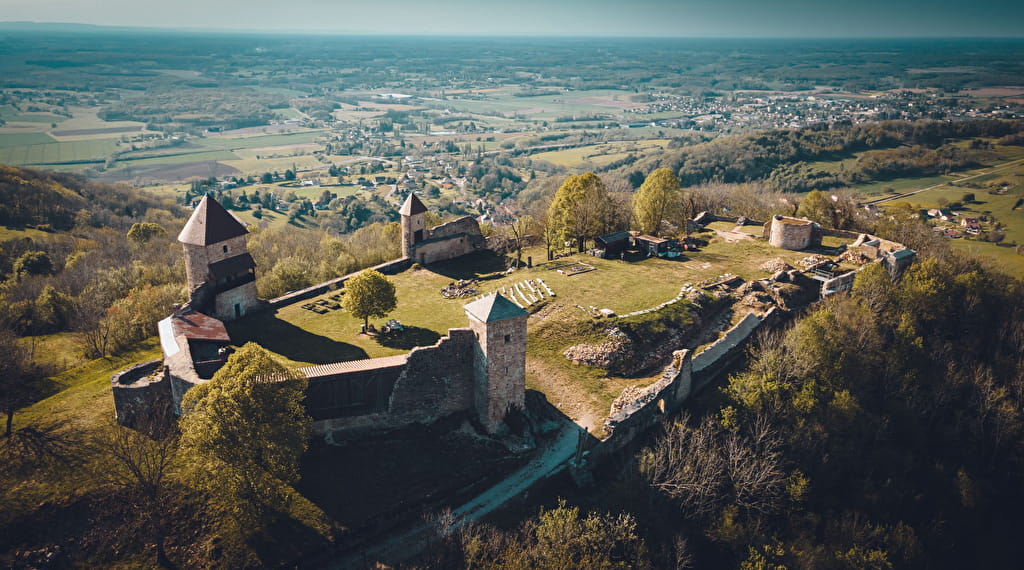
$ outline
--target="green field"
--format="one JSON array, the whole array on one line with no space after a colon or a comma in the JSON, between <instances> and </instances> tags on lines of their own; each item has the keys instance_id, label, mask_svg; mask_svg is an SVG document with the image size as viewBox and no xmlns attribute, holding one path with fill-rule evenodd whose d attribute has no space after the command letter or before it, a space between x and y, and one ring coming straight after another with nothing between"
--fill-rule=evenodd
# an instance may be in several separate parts
<instances>
[{"instance_id":1,"label":"green field","mask_svg":"<svg viewBox=\"0 0 1024 570\"><path fill-rule=\"evenodd\" d=\"M112 139L89 140L60 142L50 142L43 144L34 144L0 147L0 163L11 165L43 165L80 162L101 162L118 149L117 142ZM26 137L36 135L0 135L0 138L13 136ZM38 135L49 139L48 135L41 133Z\"/></svg>"},{"instance_id":2,"label":"green field","mask_svg":"<svg viewBox=\"0 0 1024 570\"><path fill-rule=\"evenodd\" d=\"M237 137L233 136L209 136L202 138L189 139L197 144L209 147L233 150L291 145L313 143L323 134L323 130L301 130L300 132Z\"/></svg>"},{"instance_id":3,"label":"green field","mask_svg":"<svg viewBox=\"0 0 1024 570\"><path fill-rule=\"evenodd\" d=\"M657 149L665 149L669 141L665 139L655 139L632 142L606 143L571 148L540 153L532 155L531 159L549 162L556 165L569 167L578 166L584 163L588 162L598 166L603 166L632 154L639 154Z\"/></svg>"},{"instance_id":4,"label":"green field","mask_svg":"<svg viewBox=\"0 0 1024 570\"><path fill-rule=\"evenodd\" d=\"M34 132L32 133L0 133L0 151L13 147L29 146L46 144L56 142L54 138L45 133Z\"/></svg>"}]
</instances>

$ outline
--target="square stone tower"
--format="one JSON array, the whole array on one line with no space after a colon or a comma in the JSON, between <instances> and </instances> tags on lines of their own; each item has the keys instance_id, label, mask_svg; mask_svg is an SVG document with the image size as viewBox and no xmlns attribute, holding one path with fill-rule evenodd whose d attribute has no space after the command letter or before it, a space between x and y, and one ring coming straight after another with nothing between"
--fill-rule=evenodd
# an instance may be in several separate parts
<instances>
[{"instance_id":1,"label":"square stone tower","mask_svg":"<svg viewBox=\"0 0 1024 570\"><path fill-rule=\"evenodd\" d=\"M255 281L255 262L247 251L246 238L247 231L244 225L215 200L207 196L203 198L177 238L184 246L188 289L192 308L224 321L240 318L259 305Z\"/></svg>"},{"instance_id":2,"label":"square stone tower","mask_svg":"<svg viewBox=\"0 0 1024 570\"><path fill-rule=\"evenodd\" d=\"M515 406L522 408L525 402L525 367L527 320L528 313L498 293L494 293L465 306L470 325L476 336L474 360L475 390L475 403L478 417L489 433L494 433L498 430L510 407Z\"/></svg>"},{"instance_id":3,"label":"square stone tower","mask_svg":"<svg viewBox=\"0 0 1024 570\"><path fill-rule=\"evenodd\" d=\"M401 217L402 239L402 251L403 257L412 257L416 244L427 238L427 231L425 226L427 209L420 199L411 191L399 211Z\"/></svg>"}]
</instances>

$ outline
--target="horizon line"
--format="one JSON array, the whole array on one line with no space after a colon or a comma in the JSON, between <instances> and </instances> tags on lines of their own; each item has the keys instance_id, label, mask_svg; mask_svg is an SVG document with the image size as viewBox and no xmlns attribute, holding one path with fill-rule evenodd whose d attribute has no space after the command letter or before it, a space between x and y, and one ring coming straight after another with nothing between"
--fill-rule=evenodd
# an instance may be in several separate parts
<instances>
[{"instance_id":1,"label":"horizon line","mask_svg":"<svg viewBox=\"0 0 1024 570\"><path fill-rule=\"evenodd\" d=\"M863 40L921 40L946 41L969 40L1024 40L1024 32L1020 35L963 36L937 35L919 35L897 36L872 35L810 36L797 35L761 36L733 35L653 35L576 34L558 35L546 33L515 33L475 34L385 31L326 30L318 29L283 29L151 26L139 25L111 25L71 22L15 20L0 20L0 32L8 31L14 27L23 27L25 31L31 32L31 27L50 27L79 28L100 31L129 31L175 33L214 33L244 35L292 36L298 35L352 37L458 38L463 39L523 39L528 38L551 39L625 39L648 40L758 40L766 41L787 40L836 41Z\"/></svg>"}]
</instances>

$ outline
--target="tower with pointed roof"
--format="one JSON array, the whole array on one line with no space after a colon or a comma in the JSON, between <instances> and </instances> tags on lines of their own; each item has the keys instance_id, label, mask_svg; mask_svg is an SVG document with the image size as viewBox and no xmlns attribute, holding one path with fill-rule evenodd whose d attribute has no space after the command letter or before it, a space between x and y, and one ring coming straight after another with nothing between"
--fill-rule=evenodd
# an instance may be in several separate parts
<instances>
[{"instance_id":1,"label":"tower with pointed roof","mask_svg":"<svg viewBox=\"0 0 1024 570\"><path fill-rule=\"evenodd\" d=\"M403 257L412 257L416 243L426 240L426 220L425 216L427 209L420 199L411 191L399 211L401 217L402 239L402 251Z\"/></svg>"},{"instance_id":2,"label":"tower with pointed roof","mask_svg":"<svg viewBox=\"0 0 1024 570\"><path fill-rule=\"evenodd\" d=\"M494 293L465 306L470 326L476 337L474 361L476 415L491 434L498 430L508 411L513 407L523 408L525 404L525 383L527 312L500 294Z\"/></svg>"},{"instance_id":3,"label":"tower with pointed roof","mask_svg":"<svg viewBox=\"0 0 1024 570\"><path fill-rule=\"evenodd\" d=\"M259 306L255 281L255 262L247 250L246 241L247 230L242 222L213 199L204 196L178 237L184 248L188 289L190 293L190 304L193 309L210 315L224 321L240 318Z\"/></svg>"}]
</instances>

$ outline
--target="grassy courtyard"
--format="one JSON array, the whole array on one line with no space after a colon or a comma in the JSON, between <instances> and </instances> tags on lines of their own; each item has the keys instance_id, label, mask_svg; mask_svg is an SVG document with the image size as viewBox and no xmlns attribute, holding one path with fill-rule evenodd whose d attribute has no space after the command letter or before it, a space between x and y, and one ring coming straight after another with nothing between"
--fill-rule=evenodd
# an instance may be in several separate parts
<instances>
[{"instance_id":1,"label":"grassy courtyard","mask_svg":"<svg viewBox=\"0 0 1024 570\"><path fill-rule=\"evenodd\" d=\"M463 306L476 298L445 299L439 290L455 280L488 277L476 284L479 296L529 280L543 279L556 295L530 307L527 386L541 391L575 420L583 418L593 427L601 424L611 402L627 384L647 384L650 378L610 378L599 369L573 365L561 355L567 347L583 342L601 342L603 325L582 308L608 308L620 315L652 307L674 298L684 284L701 282L729 272L750 280L770 275L759 267L767 260L781 257L792 264L808 253L778 250L761 241L746 239L731 242L715 236L706 248L673 261L654 258L632 261L607 260L579 254L547 262L543 248L524 250L523 261L532 256L535 265L503 276L504 260L498 256L485 253L414 269L389 277L396 284L398 307L387 317L401 320L407 331L384 338L359 333L361 321L339 308L320 315L301 306L323 299L330 300L334 292L229 324L229 332L237 345L254 340L292 364L302 366L398 354L436 342L448 329L468 326ZM590 265L595 269L571 275L573 265ZM371 319L378 329L387 319Z\"/></svg>"}]
</instances>

